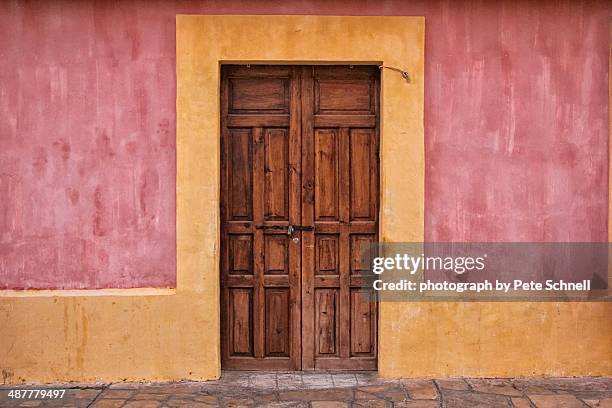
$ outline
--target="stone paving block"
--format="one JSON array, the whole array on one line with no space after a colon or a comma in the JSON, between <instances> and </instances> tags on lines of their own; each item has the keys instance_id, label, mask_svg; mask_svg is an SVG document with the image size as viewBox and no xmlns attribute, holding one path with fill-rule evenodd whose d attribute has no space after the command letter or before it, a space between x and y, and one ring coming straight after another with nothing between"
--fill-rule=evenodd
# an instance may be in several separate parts
<instances>
[{"instance_id":1,"label":"stone paving block","mask_svg":"<svg viewBox=\"0 0 612 408\"><path fill-rule=\"evenodd\" d=\"M279 401L276 402L259 403L255 405L256 407L267 408L309 408L308 402L296 401Z\"/></svg>"},{"instance_id":2,"label":"stone paving block","mask_svg":"<svg viewBox=\"0 0 612 408\"><path fill-rule=\"evenodd\" d=\"M432 380L401 380L401 382L408 393L409 397L413 399L420 399L433 400L438 398L438 392L436 386Z\"/></svg>"},{"instance_id":3,"label":"stone paving block","mask_svg":"<svg viewBox=\"0 0 612 408\"><path fill-rule=\"evenodd\" d=\"M254 404L255 402L253 399L249 398L245 398L241 399L223 399L223 406L229 408L237 408L248 407Z\"/></svg>"},{"instance_id":4,"label":"stone paving block","mask_svg":"<svg viewBox=\"0 0 612 408\"><path fill-rule=\"evenodd\" d=\"M469 390L468 384L463 379L457 378L449 378L447 379L436 379L435 381L440 388L455 390Z\"/></svg>"},{"instance_id":5,"label":"stone paving block","mask_svg":"<svg viewBox=\"0 0 612 408\"><path fill-rule=\"evenodd\" d=\"M314 401L310 404L312 408L347 408L348 404L346 402L332 401Z\"/></svg>"},{"instance_id":6,"label":"stone paving block","mask_svg":"<svg viewBox=\"0 0 612 408\"><path fill-rule=\"evenodd\" d=\"M178 399L184 398L188 399L194 396L195 395L199 395L199 393L190 393L182 392L174 393L175 392L166 394L168 397Z\"/></svg>"},{"instance_id":7,"label":"stone paving block","mask_svg":"<svg viewBox=\"0 0 612 408\"><path fill-rule=\"evenodd\" d=\"M292 389L299 388L303 387L302 376L301 374L277 374L277 385L278 389Z\"/></svg>"},{"instance_id":8,"label":"stone paving block","mask_svg":"<svg viewBox=\"0 0 612 408\"><path fill-rule=\"evenodd\" d=\"M92 399L92 400L98 396L98 394L100 394L102 390L100 389L91 388L87 388L85 389L78 389L74 391L74 398L81 399Z\"/></svg>"},{"instance_id":9,"label":"stone paving block","mask_svg":"<svg viewBox=\"0 0 612 408\"><path fill-rule=\"evenodd\" d=\"M74 401L76 408L86 408L90 407L93 400L87 399L75 399Z\"/></svg>"},{"instance_id":10,"label":"stone paving block","mask_svg":"<svg viewBox=\"0 0 612 408\"><path fill-rule=\"evenodd\" d=\"M224 372L221 377L221 381L226 382L233 384L237 386L241 386L245 387L249 385L249 379L250 375L246 375L239 372Z\"/></svg>"},{"instance_id":11,"label":"stone paving block","mask_svg":"<svg viewBox=\"0 0 612 408\"><path fill-rule=\"evenodd\" d=\"M156 401L165 400L168 396L168 394L152 393L140 393L140 392L135 394L132 398L134 400L158 400Z\"/></svg>"},{"instance_id":12,"label":"stone paving block","mask_svg":"<svg viewBox=\"0 0 612 408\"><path fill-rule=\"evenodd\" d=\"M217 404L206 404L206 403L189 400L171 400L164 403L162 407L179 407L202 408L208 408L220 406Z\"/></svg>"},{"instance_id":13,"label":"stone paving block","mask_svg":"<svg viewBox=\"0 0 612 408\"><path fill-rule=\"evenodd\" d=\"M570 393L575 396L579 399L584 400L588 399L591 400L604 400L612 398L612 391L579 391L575 392L563 391L557 391L556 393L563 394Z\"/></svg>"},{"instance_id":14,"label":"stone paving block","mask_svg":"<svg viewBox=\"0 0 612 408\"><path fill-rule=\"evenodd\" d=\"M262 393L252 394L253 398L259 403L278 401L278 396L276 391L268 391L264 393Z\"/></svg>"},{"instance_id":15,"label":"stone paving block","mask_svg":"<svg viewBox=\"0 0 612 408\"><path fill-rule=\"evenodd\" d=\"M109 389L137 389L143 386L143 384L142 383L124 382L121 382L117 383L113 383L109 385L108 386Z\"/></svg>"},{"instance_id":16,"label":"stone paving block","mask_svg":"<svg viewBox=\"0 0 612 408\"><path fill-rule=\"evenodd\" d=\"M388 401L377 399L375 400L370 400L360 401L354 404L354 406L360 407L371 408L390 408L395 407L393 403Z\"/></svg>"},{"instance_id":17,"label":"stone paving block","mask_svg":"<svg viewBox=\"0 0 612 408\"><path fill-rule=\"evenodd\" d=\"M375 375L367 373L356 373L355 375L358 385L367 385L375 383L379 381Z\"/></svg>"},{"instance_id":18,"label":"stone paving block","mask_svg":"<svg viewBox=\"0 0 612 408\"><path fill-rule=\"evenodd\" d=\"M354 393L354 399L355 401L364 400L369 400L378 397L374 394L365 392L357 390L355 390Z\"/></svg>"},{"instance_id":19,"label":"stone paving block","mask_svg":"<svg viewBox=\"0 0 612 408\"><path fill-rule=\"evenodd\" d=\"M140 391L144 391L148 393L155 394L163 394L184 393L193 394L201 391L204 383L185 382L187 383L182 383L170 384L166 383L162 384L147 385L143 385L136 390Z\"/></svg>"},{"instance_id":20,"label":"stone paving block","mask_svg":"<svg viewBox=\"0 0 612 408\"><path fill-rule=\"evenodd\" d=\"M531 408L531 405L528 399L515 397L511 399L513 404L514 408Z\"/></svg>"},{"instance_id":21,"label":"stone paving block","mask_svg":"<svg viewBox=\"0 0 612 408\"><path fill-rule=\"evenodd\" d=\"M218 402L218 398L217 396L209 395L195 395L194 397L193 395L193 400L199 402L210 404L217 404Z\"/></svg>"},{"instance_id":22,"label":"stone paving block","mask_svg":"<svg viewBox=\"0 0 612 408\"><path fill-rule=\"evenodd\" d=\"M329 388L333 387L333 383L332 378L330 374L303 374L302 379L304 386L310 388Z\"/></svg>"},{"instance_id":23,"label":"stone paving block","mask_svg":"<svg viewBox=\"0 0 612 408\"><path fill-rule=\"evenodd\" d=\"M603 400L601 400L599 401L597 407L598 408L612 408L612 398L607 398Z\"/></svg>"},{"instance_id":24,"label":"stone paving block","mask_svg":"<svg viewBox=\"0 0 612 408\"><path fill-rule=\"evenodd\" d=\"M131 401L127 402L124 406L124 408L157 408L162 406L160 401L156 401L138 400L140 401Z\"/></svg>"},{"instance_id":25,"label":"stone paving block","mask_svg":"<svg viewBox=\"0 0 612 408\"><path fill-rule=\"evenodd\" d=\"M520 389L525 386L532 385L541 387L552 390L572 392L603 391L612 391L612 377L582 377L580 378L545 378L523 379L518 379L512 380L516 387Z\"/></svg>"},{"instance_id":26,"label":"stone paving block","mask_svg":"<svg viewBox=\"0 0 612 408\"><path fill-rule=\"evenodd\" d=\"M357 384L357 380L354 374L333 374L332 377L332 382L335 387L349 387L356 386Z\"/></svg>"},{"instance_id":27,"label":"stone paving block","mask_svg":"<svg viewBox=\"0 0 612 408\"><path fill-rule=\"evenodd\" d=\"M133 394L134 396L135 391L131 390L109 389L107 389L102 392L99 398L106 399L128 399L132 397Z\"/></svg>"},{"instance_id":28,"label":"stone paving block","mask_svg":"<svg viewBox=\"0 0 612 408\"><path fill-rule=\"evenodd\" d=\"M485 394L468 391L448 390L442 390L442 396L445 408L508 408L510 403L507 397L503 395Z\"/></svg>"},{"instance_id":29,"label":"stone paving block","mask_svg":"<svg viewBox=\"0 0 612 408\"><path fill-rule=\"evenodd\" d=\"M389 391L402 389L402 387L395 383L385 383L381 384L376 384L364 386L358 386L357 390L372 394L381 394Z\"/></svg>"},{"instance_id":30,"label":"stone paving block","mask_svg":"<svg viewBox=\"0 0 612 408\"><path fill-rule=\"evenodd\" d=\"M381 397L388 401L391 401L395 403L399 402L403 402L409 399L405 391L401 392L399 391L395 391L393 392L389 392L382 395Z\"/></svg>"},{"instance_id":31,"label":"stone paving block","mask_svg":"<svg viewBox=\"0 0 612 408\"><path fill-rule=\"evenodd\" d=\"M101 399L103 400L98 400L93 403L92 407L99 408L118 408L122 406L125 402L125 400L121 399Z\"/></svg>"},{"instance_id":32,"label":"stone paving block","mask_svg":"<svg viewBox=\"0 0 612 408\"><path fill-rule=\"evenodd\" d=\"M286 391L279 392L279 400L284 401L288 400L305 401L327 401L331 400L342 401L348 401L352 399L352 393L350 389L344 389L339 389L304 390Z\"/></svg>"},{"instance_id":33,"label":"stone paving block","mask_svg":"<svg viewBox=\"0 0 612 408\"><path fill-rule=\"evenodd\" d=\"M471 379L467 381L474 391L479 392L493 394L498 394L510 396L521 396L524 394L515 388L510 380L504 379Z\"/></svg>"},{"instance_id":34,"label":"stone paving block","mask_svg":"<svg viewBox=\"0 0 612 408\"><path fill-rule=\"evenodd\" d=\"M574 396L570 394L556 394L554 395L529 395L529 398L532 402L537 408L584 408L584 404Z\"/></svg>"},{"instance_id":35,"label":"stone paving block","mask_svg":"<svg viewBox=\"0 0 612 408\"><path fill-rule=\"evenodd\" d=\"M172 398L170 399L164 403L164 405L172 408L189 406L190 404L194 403L194 401L189 399L176 399ZM210 405L201 403L203 405L208 407Z\"/></svg>"},{"instance_id":36,"label":"stone paving block","mask_svg":"<svg viewBox=\"0 0 612 408\"><path fill-rule=\"evenodd\" d=\"M249 386L254 387L266 389L276 389L277 385L276 378L276 374L257 374L249 376Z\"/></svg>"},{"instance_id":37,"label":"stone paving block","mask_svg":"<svg viewBox=\"0 0 612 408\"><path fill-rule=\"evenodd\" d=\"M409 400L407 401L395 403L394 408L437 408L441 407L440 403L436 401L426 400Z\"/></svg>"},{"instance_id":38,"label":"stone paving block","mask_svg":"<svg viewBox=\"0 0 612 408\"><path fill-rule=\"evenodd\" d=\"M402 402L408 400L408 395L402 387L394 383L389 383L376 386L376 385L360 387L355 391L354 398L360 403L367 400L371 401L378 399L394 403Z\"/></svg>"},{"instance_id":39,"label":"stone paving block","mask_svg":"<svg viewBox=\"0 0 612 408\"><path fill-rule=\"evenodd\" d=\"M542 395L546 395L558 393L550 389L539 386L528 386L521 389L519 390L525 394Z\"/></svg>"},{"instance_id":40,"label":"stone paving block","mask_svg":"<svg viewBox=\"0 0 612 408\"><path fill-rule=\"evenodd\" d=\"M52 408L56 407L60 408L80 408L84 406L82 405L77 404L75 400L69 400L58 404L56 401L45 401L39 406L43 407L48 408L46 407Z\"/></svg>"}]
</instances>

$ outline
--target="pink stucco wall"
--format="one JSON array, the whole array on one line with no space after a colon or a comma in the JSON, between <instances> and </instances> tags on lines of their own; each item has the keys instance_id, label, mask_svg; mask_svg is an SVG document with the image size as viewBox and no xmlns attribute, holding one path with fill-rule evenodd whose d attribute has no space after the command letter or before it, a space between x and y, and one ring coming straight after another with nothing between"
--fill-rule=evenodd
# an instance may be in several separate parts
<instances>
[{"instance_id":1,"label":"pink stucco wall","mask_svg":"<svg viewBox=\"0 0 612 408\"><path fill-rule=\"evenodd\" d=\"M197 2L27 2L0 1L0 288L86 288L168 286L175 285L175 14L180 13L217 14L315 14L426 15L425 129L426 145L426 236L428 240L607 241L608 97L608 33L612 7L607 2L553 1L548 2L428 1L220 1Z\"/></svg>"}]
</instances>

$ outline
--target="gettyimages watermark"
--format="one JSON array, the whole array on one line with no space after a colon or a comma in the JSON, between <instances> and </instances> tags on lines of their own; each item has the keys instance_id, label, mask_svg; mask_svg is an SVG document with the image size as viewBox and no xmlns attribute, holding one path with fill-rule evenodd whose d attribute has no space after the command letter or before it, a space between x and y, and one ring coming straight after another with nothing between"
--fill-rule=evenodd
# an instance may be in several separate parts
<instances>
[{"instance_id":1,"label":"gettyimages watermark","mask_svg":"<svg viewBox=\"0 0 612 408\"><path fill-rule=\"evenodd\" d=\"M601 301L612 301L611 291L608 284L610 273L609 262L612 246L608 243L522 243L377 243L353 249L359 253L353 259L352 276L358 275L362 286L377 291L379 301Z\"/></svg>"}]
</instances>

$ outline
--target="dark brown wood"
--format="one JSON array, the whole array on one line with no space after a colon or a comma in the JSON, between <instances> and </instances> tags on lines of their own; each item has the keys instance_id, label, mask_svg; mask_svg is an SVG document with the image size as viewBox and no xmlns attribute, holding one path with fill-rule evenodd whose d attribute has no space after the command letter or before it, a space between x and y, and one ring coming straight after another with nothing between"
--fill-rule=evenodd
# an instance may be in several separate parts
<instances>
[{"instance_id":1,"label":"dark brown wood","mask_svg":"<svg viewBox=\"0 0 612 408\"><path fill-rule=\"evenodd\" d=\"M252 330L255 336L255 353L254 358L263 360L265 345L266 304L264 280L265 268L264 261L265 241L265 231L261 229L256 229L254 236L254 268L256 281L254 290L255 292L254 311L255 317ZM264 130L260 127L252 128L253 164L252 168L253 178L252 200L253 204L253 220L256 225L261 225L264 219L263 208L264 197L263 192L264 165L263 161L264 149Z\"/></svg>"},{"instance_id":2,"label":"dark brown wood","mask_svg":"<svg viewBox=\"0 0 612 408\"><path fill-rule=\"evenodd\" d=\"M350 338L351 334L350 329L350 308L351 310L349 279L350 279L350 224L350 202L349 195L351 183L350 140L349 128L344 127L340 129L340 149L339 154L340 158L339 177L341 180L339 194L341 198L341 204L339 216L340 240L340 285L339 289L340 295L340 325L339 329L340 347L340 359L346 360L350 357L349 350Z\"/></svg>"},{"instance_id":3,"label":"dark brown wood","mask_svg":"<svg viewBox=\"0 0 612 408\"><path fill-rule=\"evenodd\" d=\"M335 67L318 66L304 68L302 80L302 110L303 178L302 223L316 227L302 243L302 295L303 337L302 368L307 369L376 370L377 348L377 309L376 296L370 289L371 278L368 273L368 265L364 263L364 254L377 239L378 227L378 179L379 175L378 152L378 114L379 75L376 67ZM309 335L314 328L314 337Z\"/></svg>"},{"instance_id":4,"label":"dark brown wood","mask_svg":"<svg viewBox=\"0 0 612 408\"><path fill-rule=\"evenodd\" d=\"M374 115L325 115L319 114L314 116L314 126L317 128L335 128L339 127L362 128L375 128L377 121L377 117Z\"/></svg>"},{"instance_id":5,"label":"dark brown wood","mask_svg":"<svg viewBox=\"0 0 612 408\"><path fill-rule=\"evenodd\" d=\"M289 221L293 226L301 223L302 171L301 165L302 143L301 90L301 68L292 66L291 73L294 79L290 85L289 165L287 170L289 179ZM302 341L302 319L301 272L302 268L301 259L302 252L300 242L296 243L292 241L288 244L290 249L289 268L291 319L290 355L293 369L301 369ZM296 234L298 239L301 239L300 234Z\"/></svg>"},{"instance_id":6,"label":"dark brown wood","mask_svg":"<svg viewBox=\"0 0 612 408\"><path fill-rule=\"evenodd\" d=\"M315 181L314 170L314 164L315 160L314 151L313 102L313 67L306 66L302 68L301 87L302 141L302 200L301 225L314 226ZM314 284L315 258L315 231L302 231L302 273L301 277L302 287L302 336L305 340L302 344L302 357L301 361L303 370L315 370L315 347L317 339L315 321L315 288Z\"/></svg>"},{"instance_id":7,"label":"dark brown wood","mask_svg":"<svg viewBox=\"0 0 612 408\"><path fill-rule=\"evenodd\" d=\"M371 281L363 254L377 239L378 217L378 111L379 75L376 66L316 66L222 66L221 95L221 272L222 365L226 369L320 369L367 370L376 368L377 344L377 306L375 294L367 288ZM288 236L288 225L307 227Z\"/></svg>"},{"instance_id":8,"label":"dark brown wood","mask_svg":"<svg viewBox=\"0 0 612 408\"><path fill-rule=\"evenodd\" d=\"M238 128L261 127L282 127L287 128L290 124L290 116L286 114L272 115L274 114L266 115L251 115L253 114L245 115L234 114L232 115L227 115L226 126L229 128Z\"/></svg>"},{"instance_id":9,"label":"dark brown wood","mask_svg":"<svg viewBox=\"0 0 612 408\"><path fill-rule=\"evenodd\" d=\"M281 230L257 227L274 225L286 228L291 223L298 223L300 215L300 118L299 76L292 67L246 67L224 66L222 70L221 92L221 130L222 140L221 185L222 217L221 221L222 343L222 364L224 369L300 369L301 338L300 331L300 248Z\"/></svg>"}]
</instances>

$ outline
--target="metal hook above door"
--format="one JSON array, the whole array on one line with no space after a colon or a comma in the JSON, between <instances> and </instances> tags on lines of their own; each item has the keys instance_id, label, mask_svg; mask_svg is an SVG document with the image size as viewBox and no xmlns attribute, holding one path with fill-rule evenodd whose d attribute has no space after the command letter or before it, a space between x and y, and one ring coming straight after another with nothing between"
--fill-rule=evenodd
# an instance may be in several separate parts
<instances>
[{"instance_id":1,"label":"metal hook above door","mask_svg":"<svg viewBox=\"0 0 612 408\"><path fill-rule=\"evenodd\" d=\"M409 83L410 83L410 77L407 71L405 71L395 67L380 65L379 68L380 70L385 69L389 69L400 73L403 78Z\"/></svg>"}]
</instances>

